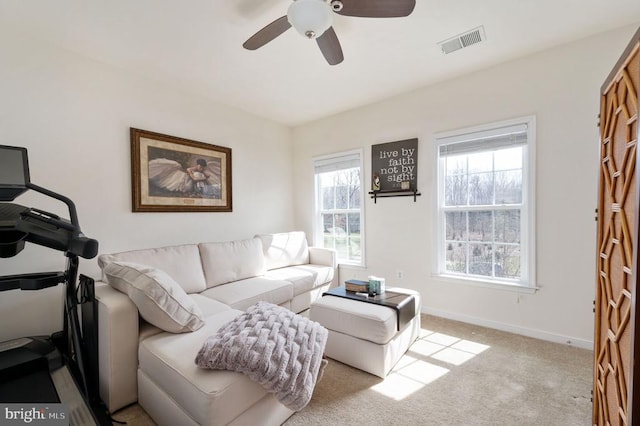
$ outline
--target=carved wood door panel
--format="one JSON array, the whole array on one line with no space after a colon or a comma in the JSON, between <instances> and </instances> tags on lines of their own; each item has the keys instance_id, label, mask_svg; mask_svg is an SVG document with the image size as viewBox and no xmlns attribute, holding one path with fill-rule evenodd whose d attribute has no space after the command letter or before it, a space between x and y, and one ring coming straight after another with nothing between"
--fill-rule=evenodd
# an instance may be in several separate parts
<instances>
[{"instance_id":1,"label":"carved wood door panel","mask_svg":"<svg viewBox=\"0 0 640 426\"><path fill-rule=\"evenodd\" d=\"M640 387L633 393L636 375L640 375L640 366L634 370L634 347L636 343L636 321L640 320L640 315L636 315L637 306L637 284L638 202L636 174L638 127L638 92L640 72L640 47L638 31L602 87L600 119L600 171L598 201L598 238L597 279L595 309L593 416L594 425L629 425L640 421L640 411L635 412L638 419L631 421L633 401L640 398Z\"/></svg>"}]
</instances>

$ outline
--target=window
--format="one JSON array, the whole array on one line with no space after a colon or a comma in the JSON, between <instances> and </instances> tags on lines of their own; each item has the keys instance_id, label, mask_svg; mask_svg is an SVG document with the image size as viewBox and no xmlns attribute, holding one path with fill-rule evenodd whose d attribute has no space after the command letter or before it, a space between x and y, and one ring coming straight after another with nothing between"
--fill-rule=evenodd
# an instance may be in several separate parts
<instances>
[{"instance_id":1,"label":"window","mask_svg":"<svg viewBox=\"0 0 640 426\"><path fill-rule=\"evenodd\" d=\"M362 171L362 151L352 151L346 153L338 154L314 159L314 164L316 207L315 227L316 231L316 244L335 249L337 253L338 262L359 265L363 264L364 241L362 203L363 197L361 181Z\"/></svg>"},{"instance_id":2,"label":"window","mask_svg":"<svg viewBox=\"0 0 640 426\"><path fill-rule=\"evenodd\" d=\"M440 275L530 287L534 287L534 249L532 239L534 234L533 177L534 137L535 117L520 119L436 136L438 167L438 180L437 223L438 227L437 270Z\"/></svg>"}]
</instances>

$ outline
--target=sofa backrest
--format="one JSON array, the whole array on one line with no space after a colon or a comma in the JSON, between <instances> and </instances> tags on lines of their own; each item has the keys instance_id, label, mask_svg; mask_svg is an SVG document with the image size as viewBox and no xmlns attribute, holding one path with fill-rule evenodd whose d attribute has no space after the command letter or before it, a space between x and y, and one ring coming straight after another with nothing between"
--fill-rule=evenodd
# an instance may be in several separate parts
<instances>
[{"instance_id":1,"label":"sofa backrest","mask_svg":"<svg viewBox=\"0 0 640 426\"><path fill-rule=\"evenodd\" d=\"M266 272L263 252L261 240L257 238L224 242L202 243L198 245L206 282L207 289L213 287L230 282L262 275Z\"/></svg>"},{"instance_id":2,"label":"sofa backrest","mask_svg":"<svg viewBox=\"0 0 640 426\"><path fill-rule=\"evenodd\" d=\"M266 269L268 270L309 263L309 252L305 233L301 231L295 231L293 232L258 235L257 236L262 242L264 256Z\"/></svg>"},{"instance_id":3,"label":"sofa backrest","mask_svg":"<svg viewBox=\"0 0 640 426\"><path fill-rule=\"evenodd\" d=\"M204 291L207 287L199 252L197 244L181 245L131 251L111 254L103 254L98 257L98 263L101 269L111 262L118 261L135 263L149 266L164 271L188 293L198 293Z\"/></svg>"}]
</instances>

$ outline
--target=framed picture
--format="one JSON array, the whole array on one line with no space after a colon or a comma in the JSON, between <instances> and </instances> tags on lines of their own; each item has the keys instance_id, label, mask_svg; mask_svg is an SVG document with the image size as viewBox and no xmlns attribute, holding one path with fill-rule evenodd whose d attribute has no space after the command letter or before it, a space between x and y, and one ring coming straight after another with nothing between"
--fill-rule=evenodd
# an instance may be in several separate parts
<instances>
[{"instance_id":1,"label":"framed picture","mask_svg":"<svg viewBox=\"0 0 640 426\"><path fill-rule=\"evenodd\" d=\"M133 128L131 130L132 212L232 212L231 149L205 143Z\"/></svg>"}]
</instances>

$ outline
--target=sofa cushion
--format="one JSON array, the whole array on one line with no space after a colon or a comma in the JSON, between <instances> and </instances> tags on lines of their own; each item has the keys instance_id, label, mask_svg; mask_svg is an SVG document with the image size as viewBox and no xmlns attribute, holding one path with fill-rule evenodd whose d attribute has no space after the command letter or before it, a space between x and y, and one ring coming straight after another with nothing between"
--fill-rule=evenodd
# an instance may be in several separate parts
<instances>
[{"instance_id":1,"label":"sofa cushion","mask_svg":"<svg viewBox=\"0 0 640 426\"><path fill-rule=\"evenodd\" d=\"M275 280L262 277L253 277L228 284L217 286L209 289L201 293L203 295L228 305L235 309L245 310L254 304L260 301L265 301L279 305L290 301L293 297L293 286L291 282L280 280Z\"/></svg>"},{"instance_id":2,"label":"sofa cushion","mask_svg":"<svg viewBox=\"0 0 640 426\"><path fill-rule=\"evenodd\" d=\"M221 312L231 310L232 308L225 304L205 296L201 294L191 294L187 296L189 296L198 306L201 310L204 318L214 315L216 315Z\"/></svg>"},{"instance_id":3,"label":"sofa cushion","mask_svg":"<svg viewBox=\"0 0 640 426\"><path fill-rule=\"evenodd\" d=\"M136 305L143 319L159 328L172 333L179 333L197 330L204 325L202 312L198 306L172 278L161 270L144 265L126 262L112 262L104 267L104 272L110 285L129 296Z\"/></svg>"},{"instance_id":4,"label":"sofa cushion","mask_svg":"<svg viewBox=\"0 0 640 426\"><path fill-rule=\"evenodd\" d=\"M293 285L293 295L296 296L312 289L316 280L316 274L310 271L301 269L295 266L282 268L267 271L264 278L287 281Z\"/></svg>"},{"instance_id":5,"label":"sofa cushion","mask_svg":"<svg viewBox=\"0 0 640 426\"><path fill-rule=\"evenodd\" d=\"M213 243L202 243L198 245L205 275L207 288L231 282L262 275L265 273L265 264L261 241L256 238L251 239Z\"/></svg>"},{"instance_id":6,"label":"sofa cushion","mask_svg":"<svg viewBox=\"0 0 640 426\"><path fill-rule=\"evenodd\" d=\"M239 415L267 395L266 389L242 374L238 372L205 370L197 367L194 361L199 350L206 339L215 333L224 324L243 313L236 310L229 310L206 318L204 327L192 333L184 334L176 334L162 333L148 338L141 342L139 350L139 369L147 376L174 401L198 424L229 424Z\"/></svg>"},{"instance_id":7,"label":"sofa cushion","mask_svg":"<svg viewBox=\"0 0 640 426\"><path fill-rule=\"evenodd\" d=\"M309 252L305 233L300 231L272 234L258 235L262 242L266 268L268 270L290 266L309 263Z\"/></svg>"},{"instance_id":8,"label":"sofa cushion","mask_svg":"<svg viewBox=\"0 0 640 426\"><path fill-rule=\"evenodd\" d=\"M293 289L294 297L315 288L331 282L334 274L334 269L330 267L317 265L306 264L270 270L265 274L265 278L289 281L293 284Z\"/></svg>"},{"instance_id":9,"label":"sofa cushion","mask_svg":"<svg viewBox=\"0 0 640 426\"><path fill-rule=\"evenodd\" d=\"M108 264L115 261L129 262L141 264L160 269L172 278L188 293L198 293L206 289L206 284L199 253L197 245L192 244L140 250L109 254L103 254L98 257L98 264L103 269Z\"/></svg>"}]
</instances>

